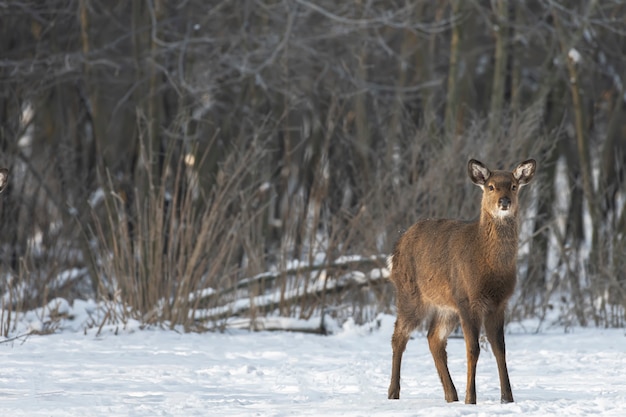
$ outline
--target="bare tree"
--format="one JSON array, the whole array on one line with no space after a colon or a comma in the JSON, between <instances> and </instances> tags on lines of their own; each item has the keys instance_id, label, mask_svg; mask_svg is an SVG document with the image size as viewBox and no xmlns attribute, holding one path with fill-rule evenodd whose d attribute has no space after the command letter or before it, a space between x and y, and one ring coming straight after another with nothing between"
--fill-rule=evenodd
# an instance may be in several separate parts
<instances>
[{"instance_id":1,"label":"bare tree","mask_svg":"<svg viewBox=\"0 0 626 417\"><path fill-rule=\"evenodd\" d=\"M466 2L454 0L399 2L384 0L353 2L295 0L202 2L72 0L43 2L15 1L2 6L0 81L0 162L11 170L11 180L0 201L0 273L23 283L33 306L54 295L112 298L122 286L126 302L144 314L163 300L182 296L180 292L211 288L214 293L206 303L216 306L244 297L278 294L277 302L248 312L311 317L334 303L334 315L360 314L363 321L392 305L387 285L370 282L371 293L337 284L351 295L333 294L327 271L291 268L294 264L332 264L343 255L377 256L388 252L399 230L422 216L458 216L476 206L464 184L439 181L444 171L454 178L457 161L477 156L503 168L522 155L536 158L543 174L538 182L545 199L529 199L528 244L520 262L519 315L540 315L553 304L556 292L565 293L563 320L614 324L623 322L625 292L623 253L626 217L621 206L624 196L624 57L623 2ZM213 242L200 240L185 228L211 218ZM238 283L271 270L287 271L244 290ZM125 261L103 268L102 260L123 249L143 257L117 257ZM58 275L71 268L81 271L73 281L59 285ZM181 306L166 308L175 321L184 322ZM182 238L205 242L202 249L180 243ZM218 200L221 219L208 216ZM133 287L148 289L139 302Z\"/></svg>"}]
</instances>

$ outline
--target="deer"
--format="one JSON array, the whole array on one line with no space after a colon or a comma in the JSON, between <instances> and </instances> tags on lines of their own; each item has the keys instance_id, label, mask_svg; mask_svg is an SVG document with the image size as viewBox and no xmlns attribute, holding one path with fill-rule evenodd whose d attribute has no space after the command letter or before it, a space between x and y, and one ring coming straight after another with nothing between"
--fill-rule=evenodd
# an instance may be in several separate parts
<instances>
[{"instance_id":1,"label":"deer","mask_svg":"<svg viewBox=\"0 0 626 417\"><path fill-rule=\"evenodd\" d=\"M518 191L530 182L535 173L536 161L531 159L522 162L511 171L491 170L475 159L470 159L467 170L471 181L483 190L479 218L473 221L450 219L420 219L401 235L386 262L390 271L389 277L395 288L397 313L392 340L392 370L388 399L399 399L401 360L411 333L422 324L427 331L427 340L444 392L446 402L458 401L458 396L448 368L446 347L449 335L460 325L465 339L467 360L467 379L465 403L476 404L476 369L480 351L479 336L483 327L497 362L502 403L514 402L506 361L504 325L507 303L515 288L518 245Z\"/></svg>"},{"instance_id":2,"label":"deer","mask_svg":"<svg viewBox=\"0 0 626 417\"><path fill-rule=\"evenodd\" d=\"M4 168L0 168L0 192L1 194L4 190L8 182L8 173L9 173L8 169Z\"/></svg>"}]
</instances>

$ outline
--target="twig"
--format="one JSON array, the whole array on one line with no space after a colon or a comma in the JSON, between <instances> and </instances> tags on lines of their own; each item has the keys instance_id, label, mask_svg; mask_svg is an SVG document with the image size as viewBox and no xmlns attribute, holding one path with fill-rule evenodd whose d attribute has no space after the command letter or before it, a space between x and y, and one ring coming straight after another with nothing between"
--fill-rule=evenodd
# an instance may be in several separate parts
<instances>
[{"instance_id":1,"label":"twig","mask_svg":"<svg viewBox=\"0 0 626 417\"><path fill-rule=\"evenodd\" d=\"M22 334L9 338L2 340L0 340L0 344L8 343L13 342L22 338L24 338L24 341L23 339L22 344L25 343L28 337L34 334L33 330L32 332L31 330L30 332Z\"/></svg>"}]
</instances>

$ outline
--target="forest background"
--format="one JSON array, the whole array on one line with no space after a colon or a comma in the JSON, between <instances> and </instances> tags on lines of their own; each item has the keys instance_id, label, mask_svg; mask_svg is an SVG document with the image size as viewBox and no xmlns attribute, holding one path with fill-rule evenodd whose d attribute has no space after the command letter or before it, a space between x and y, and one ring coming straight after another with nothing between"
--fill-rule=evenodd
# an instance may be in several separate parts
<instances>
[{"instance_id":1,"label":"forest background","mask_svg":"<svg viewBox=\"0 0 626 417\"><path fill-rule=\"evenodd\" d=\"M510 305L510 319L541 318L569 325L623 326L626 303L626 226L625 198L626 132L624 77L626 73L626 1L386 0L138 0L132 1L78 0L0 1L0 165L10 168L10 185L0 198L0 281L2 336L10 335L18 314L46 305L54 331L54 300L94 299L104 312L92 325L129 320L199 330L229 327L280 328L314 321L314 331L327 332L329 320L367 322L382 313L393 313L393 290L385 279L385 259L402 230L422 217L476 217L481 193L466 177L466 161L475 157L493 168L510 168L530 156L538 161L537 178L523 193L518 289Z\"/></svg>"}]
</instances>

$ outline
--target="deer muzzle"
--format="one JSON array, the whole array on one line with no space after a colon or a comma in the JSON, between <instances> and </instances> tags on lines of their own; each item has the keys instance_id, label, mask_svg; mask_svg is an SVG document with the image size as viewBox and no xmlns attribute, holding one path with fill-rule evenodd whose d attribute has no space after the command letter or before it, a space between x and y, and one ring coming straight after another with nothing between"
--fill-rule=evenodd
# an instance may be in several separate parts
<instances>
[{"instance_id":1,"label":"deer muzzle","mask_svg":"<svg viewBox=\"0 0 626 417\"><path fill-rule=\"evenodd\" d=\"M498 201L498 208L503 211L506 211L510 209L511 205L511 201L509 197L501 197Z\"/></svg>"}]
</instances>

